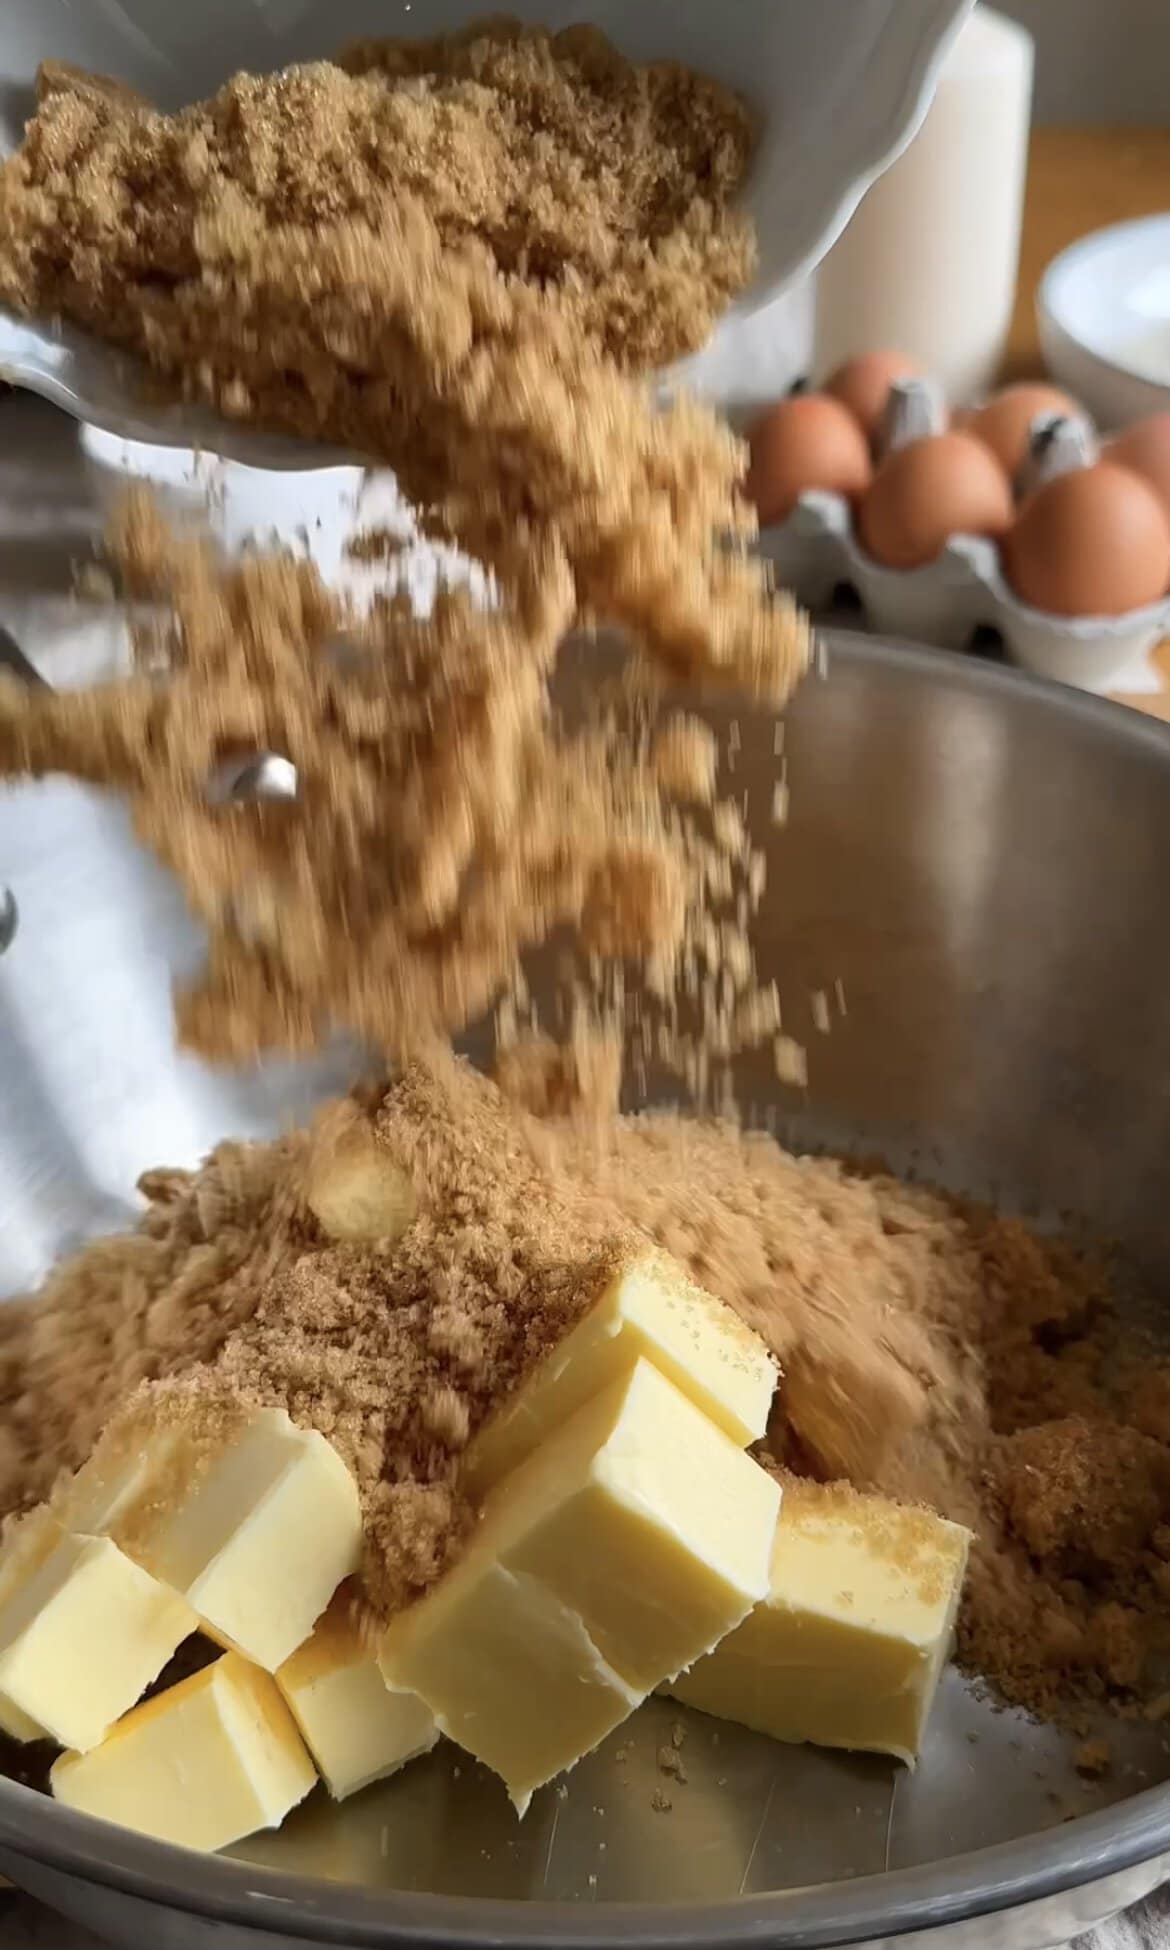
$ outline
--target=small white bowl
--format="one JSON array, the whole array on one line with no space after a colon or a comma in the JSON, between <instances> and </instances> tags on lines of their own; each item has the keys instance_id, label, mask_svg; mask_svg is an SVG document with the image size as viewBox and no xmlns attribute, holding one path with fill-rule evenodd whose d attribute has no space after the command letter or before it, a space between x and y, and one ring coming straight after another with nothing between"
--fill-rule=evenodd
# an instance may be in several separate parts
<instances>
[{"instance_id":1,"label":"small white bowl","mask_svg":"<svg viewBox=\"0 0 1170 1950\"><path fill-rule=\"evenodd\" d=\"M1170 407L1170 212L1110 227L1085 237L1052 261L1042 281L1037 300L1038 335L1052 377L1090 411L1099 426L1109 431L1139 418Z\"/></svg>"}]
</instances>

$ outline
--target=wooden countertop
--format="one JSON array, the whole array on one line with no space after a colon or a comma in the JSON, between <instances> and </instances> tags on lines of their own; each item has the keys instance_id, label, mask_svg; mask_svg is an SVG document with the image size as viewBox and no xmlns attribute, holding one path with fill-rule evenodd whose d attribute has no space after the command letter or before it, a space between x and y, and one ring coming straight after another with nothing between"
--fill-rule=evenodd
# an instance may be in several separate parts
<instances>
[{"instance_id":1,"label":"wooden countertop","mask_svg":"<svg viewBox=\"0 0 1170 1950\"><path fill-rule=\"evenodd\" d=\"M1042 369L1034 312L1035 294L1043 273L1054 257L1080 237L1110 224L1170 210L1170 128L1104 127L1053 127L1034 130L1030 148L1017 301L1005 361L1005 378L1036 376Z\"/></svg>"},{"instance_id":2,"label":"wooden countertop","mask_svg":"<svg viewBox=\"0 0 1170 1950\"><path fill-rule=\"evenodd\" d=\"M1035 322L1035 295L1042 273L1057 254L1081 236L1116 222L1170 210L1170 128L1110 127L1053 127L1034 130L1030 151L1017 301L1004 366L1005 378L1035 377L1043 371ZM1122 699L1170 723L1170 643L1167 639L1155 658L1165 677L1162 694Z\"/></svg>"}]
</instances>

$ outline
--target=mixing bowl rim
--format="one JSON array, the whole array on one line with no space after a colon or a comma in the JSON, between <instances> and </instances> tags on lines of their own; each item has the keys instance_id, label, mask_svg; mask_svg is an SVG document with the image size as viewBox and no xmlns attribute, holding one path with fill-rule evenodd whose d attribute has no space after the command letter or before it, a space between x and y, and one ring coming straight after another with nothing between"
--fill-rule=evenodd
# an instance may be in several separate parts
<instances>
[{"instance_id":1,"label":"mixing bowl rim","mask_svg":"<svg viewBox=\"0 0 1170 1950\"><path fill-rule=\"evenodd\" d=\"M355 1950L493 1950L515 1943L522 1950L596 1950L597 1938L646 1950L755 1950L762 1945L822 1950L964 1921L1027 1905L1124 1872L1170 1851L1170 1782L1044 1832L909 1868L707 1903L560 1903L375 1889L303 1876L176 1847L59 1806L21 1784L0 1780L0 1852L142 1902L219 1923Z\"/></svg>"},{"instance_id":2,"label":"mixing bowl rim","mask_svg":"<svg viewBox=\"0 0 1170 1950\"><path fill-rule=\"evenodd\" d=\"M1170 1781L1045 1831L907 1869L701 1904L551 1903L364 1888L179 1849L61 1806L21 1784L0 1778L0 1852L12 1869L22 1859L149 1904L310 1942L387 1950L392 1946L457 1946L459 1950L495 1950L511 1942L531 1950L593 1950L600 1933L643 1950L696 1950L713 1942L732 1950L790 1943L811 1950L957 1922L1034 1902L1130 1869L1170 1851ZM824 635L830 659L879 665L978 692L1021 691L1074 723L1092 723L1160 763L1170 763L1170 727L1131 709L985 659L831 630Z\"/></svg>"},{"instance_id":3,"label":"mixing bowl rim","mask_svg":"<svg viewBox=\"0 0 1170 1950\"><path fill-rule=\"evenodd\" d=\"M940 649L890 636L876 636L856 628L834 628L820 632L827 652L827 673L835 656L867 663L889 663L927 676L969 679L976 690L1029 692L1063 716L1082 723L1096 721L1157 759L1170 759L1170 722L1107 696L1089 692L999 658L971 652Z\"/></svg>"}]
</instances>

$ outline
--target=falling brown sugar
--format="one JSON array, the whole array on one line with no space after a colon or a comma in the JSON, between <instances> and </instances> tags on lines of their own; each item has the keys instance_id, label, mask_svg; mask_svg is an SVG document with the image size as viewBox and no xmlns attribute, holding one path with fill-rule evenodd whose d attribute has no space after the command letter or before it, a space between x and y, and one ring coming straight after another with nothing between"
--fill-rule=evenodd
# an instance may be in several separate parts
<instances>
[{"instance_id":1,"label":"falling brown sugar","mask_svg":"<svg viewBox=\"0 0 1170 1950\"><path fill-rule=\"evenodd\" d=\"M139 834L176 875L211 939L204 975L177 999L180 1037L217 1059L244 1060L267 1048L309 1049L341 1025L395 1057L453 1035L521 985L524 954L556 934L576 944L582 981L596 962L632 963L668 1010L681 964L729 974L720 1027L724 1055L774 1027L775 1002L758 987L740 908L760 900L759 860L731 803L697 804L694 765L704 727L676 714L662 732L677 748L670 768L651 736L659 706L645 667L591 689L585 720L567 728L553 706L551 688L563 636L575 614L569 576L550 556L533 556L508 600L486 609L463 590L440 593L430 617L417 618L405 596L378 598L368 616L354 615L302 558L256 555L222 566L207 543L172 536L143 490L128 500L113 541L124 590L162 605L167 620L143 627L137 674L83 692L55 693L0 679L0 777L66 772L127 795ZM296 765L296 800L225 807L208 789L221 764L268 750ZM772 668L765 693L778 696L796 677L803 634L793 626L791 661ZM693 1046L683 1034L659 1050L684 1068Z\"/></svg>"},{"instance_id":2,"label":"falling brown sugar","mask_svg":"<svg viewBox=\"0 0 1170 1950\"><path fill-rule=\"evenodd\" d=\"M672 999L682 963L705 983L699 1040L717 1023L722 1054L775 1028L775 999L758 997L743 923L762 893L761 868L728 806L713 805L710 760L678 719L652 754L648 688L602 703L572 736L557 722L550 695L560 644L573 625L618 624L661 682L731 686L772 707L784 703L808 661L808 628L747 548L753 521L740 491L744 452L724 423L688 399L662 408L637 376L699 343L753 270L751 229L733 206L753 149L751 118L727 89L666 62L635 68L588 27L553 36L497 20L436 41L365 43L334 62L233 79L212 101L165 116L115 84L52 65L21 148L0 170L0 295L29 313L66 316L139 353L161 377L234 413L391 461L422 523L495 572L498 602L490 611L448 592L425 620L385 597L364 620L350 615L303 561L255 558L220 571L205 548L176 545L140 501L116 540L124 588L172 610L144 647L143 675L82 697L0 699L0 774L64 770L130 794L139 832L177 875L212 939L206 976L178 1001L180 1035L201 1052L236 1061L273 1045L304 1050L342 1024L394 1054L452 1034L518 987L525 950L567 934L583 963L633 962L660 1005L652 1052L703 1085L708 1061L677 1022ZM224 808L206 800L218 764L268 749L296 764L296 804Z\"/></svg>"}]
</instances>

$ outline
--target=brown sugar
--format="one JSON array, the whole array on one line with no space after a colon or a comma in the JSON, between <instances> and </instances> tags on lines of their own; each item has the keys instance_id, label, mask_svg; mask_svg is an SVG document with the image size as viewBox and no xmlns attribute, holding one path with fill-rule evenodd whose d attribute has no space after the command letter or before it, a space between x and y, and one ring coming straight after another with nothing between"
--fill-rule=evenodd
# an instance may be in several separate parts
<instances>
[{"instance_id":1,"label":"brown sugar","mask_svg":"<svg viewBox=\"0 0 1170 1950\"><path fill-rule=\"evenodd\" d=\"M1113 1764L1111 1744L1104 1738L1083 1741L1077 1749L1074 1758L1074 1763L1078 1772L1089 1779L1098 1779L1110 1773Z\"/></svg>"},{"instance_id":2,"label":"brown sugar","mask_svg":"<svg viewBox=\"0 0 1170 1950\"><path fill-rule=\"evenodd\" d=\"M141 356L167 385L213 402L224 414L340 445L390 464L428 532L454 542L513 586L535 555L568 570L574 609L625 625L686 675L717 669L754 690L784 695L801 652L788 604L773 599L764 566L743 552L754 523L740 492L745 450L714 415L688 399L661 409L636 377L699 343L753 268L750 229L730 207L751 153L747 112L726 90L669 64L632 68L591 28L554 36L497 23L445 41L352 49L344 67L324 62L267 77L237 75L213 100L168 117L102 87L53 84L0 177L0 300L35 316L62 316Z\"/></svg>"},{"instance_id":3,"label":"brown sugar","mask_svg":"<svg viewBox=\"0 0 1170 1950\"><path fill-rule=\"evenodd\" d=\"M1032 1558L1057 1577L1092 1579L1104 1573L1132 1570L1170 1510L1170 1452L1138 1430L1108 1422L1088 1422L1076 1416L1019 1430L994 1444L991 1471L1001 1490L1006 1521L1012 1533L1022 1540Z\"/></svg>"},{"instance_id":4,"label":"brown sugar","mask_svg":"<svg viewBox=\"0 0 1170 1950\"><path fill-rule=\"evenodd\" d=\"M752 274L756 248L749 223L733 206L755 144L746 104L723 86L667 60L637 67L620 56L598 29L582 25L554 34L496 17L443 37L351 43L336 58L267 76L236 75L213 100L167 118L117 82L51 61L40 69L41 112L28 138L26 181L62 192L61 171L83 158L90 172L71 212L80 231L82 211L100 212L142 271L156 254L190 275L199 246L190 234L230 184L269 225L328 224L357 214L376 227L389 200L422 199L448 252L475 242L496 271L571 301L580 331L638 370L666 364L697 346ZM139 119L112 126L70 112L75 104L138 110ZM129 170L137 170L137 211L125 195ZM172 228L164 226L164 193L175 201Z\"/></svg>"},{"instance_id":5,"label":"brown sugar","mask_svg":"<svg viewBox=\"0 0 1170 1950\"><path fill-rule=\"evenodd\" d=\"M497 18L431 40L365 41L345 48L338 60L347 73L390 85L395 109L411 101L413 128L444 116L450 127L466 126L466 145L479 163L470 180L445 173L447 133L438 163L428 154L408 181L441 198L444 236L454 242L473 232L487 243L500 270L572 294L585 330L622 362L641 369L664 365L700 344L755 268L755 235L733 203L751 161L755 132L746 104L722 85L666 60L638 67L622 58L597 28L581 24L552 35Z\"/></svg>"},{"instance_id":6,"label":"brown sugar","mask_svg":"<svg viewBox=\"0 0 1170 1950\"><path fill-rule=\"evenodd\" d=\"M1163 1444L1170 1444L1170 1368L1160 1367L1143 1374L1133 1387L1130 1403L1130 1412L1134 1425L1144 1434Z\"/></svg>"}]
</instances>

